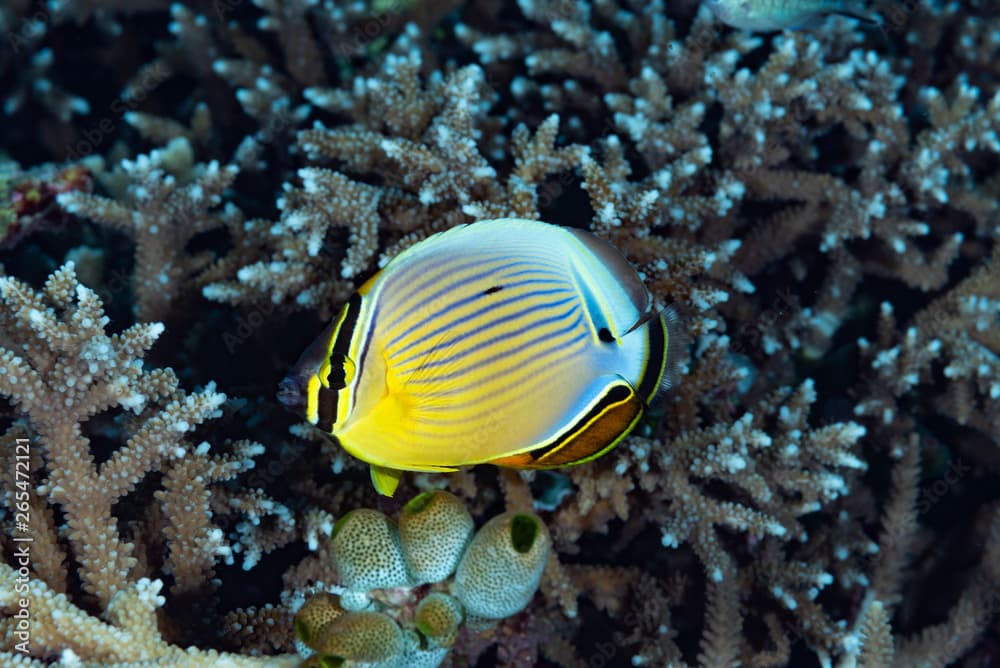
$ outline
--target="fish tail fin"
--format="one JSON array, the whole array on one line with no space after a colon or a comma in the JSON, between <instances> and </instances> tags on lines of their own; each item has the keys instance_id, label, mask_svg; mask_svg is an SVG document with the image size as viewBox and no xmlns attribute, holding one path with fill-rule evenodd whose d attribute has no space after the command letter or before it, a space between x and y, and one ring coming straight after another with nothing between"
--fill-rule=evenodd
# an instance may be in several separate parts
<instances>
[{"instance_id":1,"label":"fish tail fin","mask_svg":"<svg viewBox=\"0 0 1000 668\"><path fill-rule=\"evenodd\" d=\"M685 357L685 352L689 343L683 324L683 320L674 307L666 307L659 314L667 333L667 348L664 369L657 388L652 397L650 403L671 388L675 383L680 371L681 362Z\"/></svg>"}]
</instances>

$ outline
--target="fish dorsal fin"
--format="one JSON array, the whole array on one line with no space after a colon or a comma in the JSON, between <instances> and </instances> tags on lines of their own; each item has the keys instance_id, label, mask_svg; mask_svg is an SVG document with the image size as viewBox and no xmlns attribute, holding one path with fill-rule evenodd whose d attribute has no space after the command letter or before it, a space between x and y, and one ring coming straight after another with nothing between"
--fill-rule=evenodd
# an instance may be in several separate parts
<instances>
[{"instance_id":1,"label":"fish dorsal fin","mask_svg":"<svg viewBox=\"0 0 1000 668\"><path fill-rule=\"evenodd\" d=\"M396 255L391 260L391 264L395 270L412 262L419 262L428 255L432 255L454 244L459 243L468 230L470 224L460 224L433 234L421 240L417 241ZM387 269L383 268L378 274L383 274Z\"/></svg>"},{"instance_id":2,"label":"fish dorsal fin","mask_svg":"<svg viewBox=\"0 0 1000 668\"><path fill-rule=\"evenodd\" d=\"M612 245L588 232L571 228L565 228L599 260L616 279L632 304L640 314L651 310L652 302L652 297L649 291L626 258Z\"/></svg>"},{"instance_id":3,"label":"fish dorsal fin","mask_svg":"<svg viewBox=\"0 0 1000 668\"><path fill-rule=\"evenodd\" d=\"M574 265L574 271L587 308L596 331L606 326L619 338L640 326L654 314L652 296L635 270L618 250L607 242L581 230L567 229L590 253L581 257L582 266ZM609 290L606 286L614 286L614 290Z\"/></svg>"}]
</instances>

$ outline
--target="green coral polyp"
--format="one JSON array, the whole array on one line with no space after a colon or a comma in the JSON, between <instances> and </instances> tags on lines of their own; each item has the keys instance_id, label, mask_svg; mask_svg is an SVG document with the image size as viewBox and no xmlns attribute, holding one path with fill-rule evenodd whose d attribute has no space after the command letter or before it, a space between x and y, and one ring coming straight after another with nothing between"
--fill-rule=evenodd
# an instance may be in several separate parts
<instances>
[{"instance_id":1,"label":"green coral polyp","mask_svg":"<svg viewBox=\"0 0 1000 668\"><path fill-rule=\"evenodd\" d=\"M463 619L463 610L461 604L453 597L440 592L433 592L424 598L418 605L415 611L415 623L422 636L438 647L449 647L454 643Z\"/></svg>"},{"instance_id":2,"label":"green coral polyp","mask_svg":"<svg viewBox=\"0 0 1000 668\"><path fill-rule=\"evenodd\" d=\"M430 504L434 497L436 492L433 489L419 494L406 503L403 509L404 513L416 514L422 511Z\"/></svg>"},{"instance_id":3,"label":"green coral polyp","mask_svg":"<svg viewBox=\"0 0 1000 668\"><path fill-rule=\"evenodd\" d=\"M514 549L519 553L523 554L529 552L538 534L540 522L535 516L526 514L519 514L514 516L511 522L511 542Z\"/></svg>"},{"instance_id":4,"label":"green coral polyp","mask_svg":"<svg viewBox=\"0 0 1000 668\"><path fill-rule=\"evenodd\" d=\"M380 512L370 509L357 509L347 514L335 525L331 535L331 551L334 563L345 586L354 591L368 591L372 589L389 588L408 584L409 580L400 542L399 532L392 520Z\"/></svg>"},{"instance_id":5,"label":"green coral polyp","mask_svg":"<svg viewBox=\"0 0 1000 668\"><path fill-rule=\"evenodd\" d=\"M296 614L293 625L296 637L308 646L312 647L312 643L321 633L325 626L344 613L337 597L327 593L321 593L313 596L307 601L303 605Z\"/></svg>"},{"instance_id":6,"label":"green coral polyp","mask_svg":"<svg viewBox=\"0 0 1000 668\"><path fill-rule=\"evenodd\" d=\"M330 535L331 540L335 539L336 537L345 525L351 516L359 512L365 511L370 509L355 509L343 515L339 520L335 522Z\"/></svg>"},{"instance_id":7,"label":"green coral polyp","mask_svg":"<svg viewBox=\"0 0 1000 668\"><path fill-rule=\"evenodd\" d=\"M343 516L339 520L335 522L330 535L330 539L334 540L340 532L343 527L345 522L352 513L357 511L352 511Z\"/></svg>"},{"instance_id":8,"label":"green coral polyp","mask_svg":"<svg viewBox=\"0 0 1000 668\"><path fill-rule=\"evenodd\" d=\"M300 619L296 618L293 623L295 633L298 638L307 645L309 645L312 635L309 626Z\"/></svg>"},{"instance_id":9,"label":"green coral polyp","mask_svg":"<svg viewBox=\"0 0 1000 668\"><path fill-rule=\"evenodd\" d=\"M319 661L319 666L322 668L341 668L345 663L345 659L341 657L327 655L320 658Z\"/></svg>"},{"instance_id":10,"label":"green coral polyp","mask_svg":"<svg viewBox=\"0 0 1000 668\"><path fill-rule=\"evenodd\" d=\"M506 513L491 519L478 531L469 545L456 571L453 593L463 606L468 615L490 619L499 619L513 615L527 606L536 591L551 548L551 539L545 526L536 515L524 513Z\"/></svg>"},{"instance_id":11,"label":"green coral polyp","mask_svg":"<svg viewBox=\"0 0 1000 668\"><path fill-rule=\"evenodd\" d=\"M401 657L404 651L404 638L402 630L396 622L386 614L375 612L349 612L339 617L324 628L322 636L316 640L316 649L322 666L326 666L328 661L341 661L328 665L337 666L349 662L355 662L390 665Z\"/></svg>"},{"instance_id":12,"label":"green coral polyp","mask_svg":"<svg viewBox=\"0 0 1000 668\"><path fill-rule=\"evenodd\" d=\"M404 507L399 520L399 529L405 562L412 581L416 584L439 582L453 574L474 532L474 522L463 502L454 495L439 489L422 493L410 500Z\"/></svg>"}]
</instances>

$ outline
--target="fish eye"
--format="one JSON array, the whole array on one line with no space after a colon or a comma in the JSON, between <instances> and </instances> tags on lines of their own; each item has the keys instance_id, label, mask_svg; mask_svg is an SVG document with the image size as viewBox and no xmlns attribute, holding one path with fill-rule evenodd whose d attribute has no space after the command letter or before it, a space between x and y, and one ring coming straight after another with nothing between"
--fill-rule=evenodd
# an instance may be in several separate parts
<instances>
[{"instance_id":1,"label":"fish eye","mask_svg":"<svg viewBox=\"0 0 1000 668\"><path fill-rule=\"evenodd\" d=\"M344 388L353 381L356 371L356 365L351 359L342 353L333 351L328 359L325 359L321 365L317 375L322 385L326 388L337 390Z\"/></svg>"}]
</instances>

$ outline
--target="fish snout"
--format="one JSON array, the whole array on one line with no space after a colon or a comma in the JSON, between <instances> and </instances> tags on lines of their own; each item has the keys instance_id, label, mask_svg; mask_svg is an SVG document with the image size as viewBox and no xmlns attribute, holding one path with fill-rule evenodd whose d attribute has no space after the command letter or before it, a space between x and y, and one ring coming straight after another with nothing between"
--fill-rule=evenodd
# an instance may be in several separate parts
<instances>
[{"instance_id":1,"label":"fish snout","mask_svg":"<svg viewBox=\"0 0 1000 668\"><path fill-rule=\"evenodd\" d=\"M306 393L308 377L298 373L293 373L284 378L279 384L277 396L278 401L284 405L288 410L300 415L304 415L306 406Z\"/></svg>"}]
</instances>

